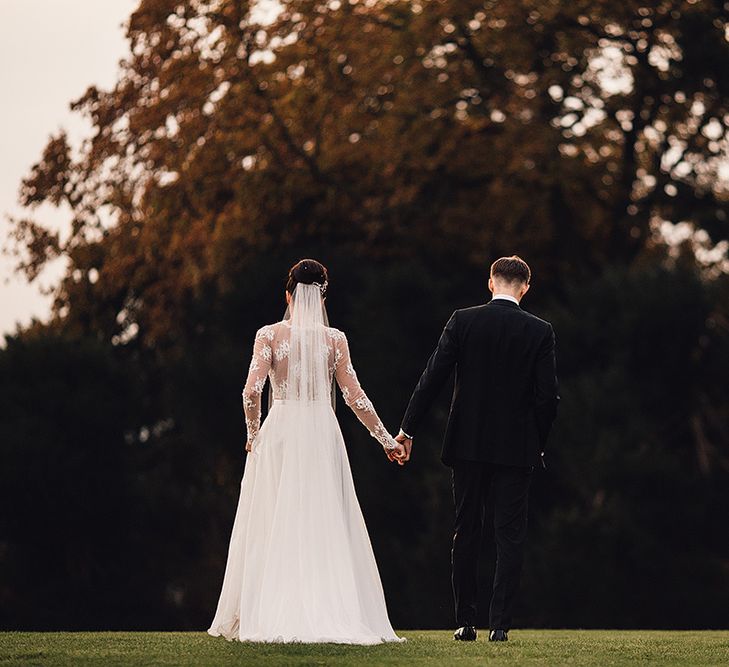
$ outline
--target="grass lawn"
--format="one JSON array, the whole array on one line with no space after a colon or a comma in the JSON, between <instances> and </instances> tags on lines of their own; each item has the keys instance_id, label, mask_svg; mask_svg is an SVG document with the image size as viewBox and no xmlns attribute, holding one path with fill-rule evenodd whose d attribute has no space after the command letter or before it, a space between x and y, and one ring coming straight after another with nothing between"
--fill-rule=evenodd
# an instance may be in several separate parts
<instances>
[{"instance_id":1,"label":"grass lawn","mask_svg":"<svg viewBox=\"0 0 729 667\"><path fill-rule=\"evenodd\" d=\"M10 632L0 633L0 666L11 665L141 665L240 666L389 665L473 666L496 665L540 666L569 665L592 666L627 665L729 665L729 631L676 632L660 631L622 631L514 630L508 643L488 643L483 631L476 643L455 643L449 631L404 631L399 633L409 639L406 644L366 647L331 645L269 645L233 643L198 632L112 632L48 633Z\"/></svg>"}]
</instances>

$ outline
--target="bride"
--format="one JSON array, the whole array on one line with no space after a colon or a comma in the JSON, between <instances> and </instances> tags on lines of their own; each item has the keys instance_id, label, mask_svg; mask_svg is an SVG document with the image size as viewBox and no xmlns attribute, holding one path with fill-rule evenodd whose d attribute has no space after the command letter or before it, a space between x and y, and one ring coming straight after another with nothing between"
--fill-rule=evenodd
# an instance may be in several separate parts
<instances>
[{"instance_id":1,"label":"bride","mask_svg":"<svg viewBox=\"0 0 729 667\"><path fill-rule=\"evenodd\" d=\"M399 461L405 452L386 430L358 381L351 362L346 336L328 325L324 305L328 273L321 263L306 258L291 268L286 289L289 307L284 321L261 328L256 335L252 360L243 396L248 436L246 448L248 454L230 544L222 590L209 634L242 641L373 644L401 640L395 633L388 618L382 586L362 513L355 492L343 438L333 410L333 381L337 382L348 405L384 449L390 461ZM261 397L267 376L272 384L273 404L261 427Z\"/></svg>"}]
</instances>

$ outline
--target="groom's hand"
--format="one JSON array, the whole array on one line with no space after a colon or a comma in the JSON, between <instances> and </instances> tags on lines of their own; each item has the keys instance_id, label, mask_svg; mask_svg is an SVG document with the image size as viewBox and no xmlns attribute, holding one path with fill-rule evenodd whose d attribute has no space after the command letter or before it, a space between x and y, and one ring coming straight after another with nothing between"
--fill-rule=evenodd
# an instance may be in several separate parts
<instances>
[{"instance_id":1,"label":"groom's hand","mask_svg":"<svg viewBox=\"0 0 729 667\"><path fill-rule=\"evenodd\" d=\"M407 438L404 434L400 434L394 439L403 446L404 452L404 456L400 459L398 461L401 465L408 461L409 461L412 447L412 439Z\"/></svg>"}]
</instances>

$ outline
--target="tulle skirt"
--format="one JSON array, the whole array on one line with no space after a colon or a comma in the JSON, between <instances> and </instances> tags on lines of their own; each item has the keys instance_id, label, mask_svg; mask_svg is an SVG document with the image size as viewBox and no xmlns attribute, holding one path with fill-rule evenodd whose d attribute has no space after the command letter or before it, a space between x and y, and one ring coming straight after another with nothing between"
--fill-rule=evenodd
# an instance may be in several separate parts
<instances>
[{"instance_id":1,"label":"tulle skirt","mask_svg":"<svg viewBox=\"0 0 729 667\"><path fill-rule=\"evenodd\" d=\"M333 410L328 402L307 403L275 401L246 462L220 599L208 634L242 641L373 644L400 640L388 619L382 586L368 534L355 492L343 438Z\"/></svg>"}]
</instances>

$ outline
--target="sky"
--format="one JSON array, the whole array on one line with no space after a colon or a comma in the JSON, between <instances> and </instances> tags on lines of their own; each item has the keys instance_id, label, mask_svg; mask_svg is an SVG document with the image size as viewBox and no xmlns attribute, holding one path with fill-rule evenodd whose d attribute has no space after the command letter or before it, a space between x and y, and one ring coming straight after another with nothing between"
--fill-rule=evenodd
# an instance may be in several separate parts
<instances>
[{"instance_id":1,"label":"sky","mask_svg":"<svg viewBox=\"0 0 729 667\"><path fill-rule=\"evenodd\" d=\"M81 96L90 84L109 89L116 81L120 60L128 54L124 24L138 4L138 0L0 0L0 89L2 96L0 107L0 248L10 245L8 215L16 216L22 212L17 203L19 183L39 159L50 135L64 129L75 146L90 132L90 124L78 115L70 113L69 104ZM41 288L55 283L63 272L62 259L50 267L31 285L14 272L15 260L3 254L0 258L0 335L14 332L17 323L26 324L34 317L45 319L50 311L50 298L43 295ZM67 224L69 212L43 206L34 213L35 218L60 228Z\"/></svg>"}]
</instances>

